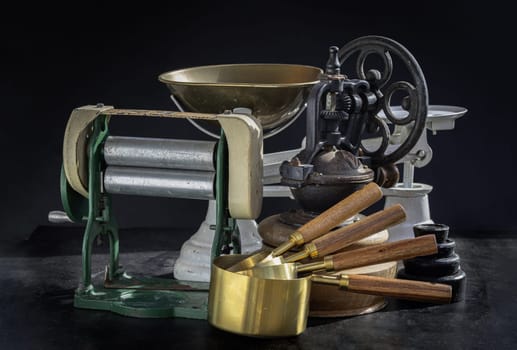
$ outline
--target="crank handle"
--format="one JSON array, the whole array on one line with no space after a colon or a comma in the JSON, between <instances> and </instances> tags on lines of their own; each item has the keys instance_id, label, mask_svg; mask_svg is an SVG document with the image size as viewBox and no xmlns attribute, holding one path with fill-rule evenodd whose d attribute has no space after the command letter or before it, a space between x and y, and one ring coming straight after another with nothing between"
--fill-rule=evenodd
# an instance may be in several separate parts
<instances>
[{"instance_id":1,"label":"crank handle","mask_svg":"<svg viewBox=\"0 0 517 350\"><path fill-rule=\"evenodd\" d=\"M48 212L48 221L52 223L59 224L69 223L73 223L73 222L68 216L65 212L56 210Z\"/></svg>"}]
</instances>

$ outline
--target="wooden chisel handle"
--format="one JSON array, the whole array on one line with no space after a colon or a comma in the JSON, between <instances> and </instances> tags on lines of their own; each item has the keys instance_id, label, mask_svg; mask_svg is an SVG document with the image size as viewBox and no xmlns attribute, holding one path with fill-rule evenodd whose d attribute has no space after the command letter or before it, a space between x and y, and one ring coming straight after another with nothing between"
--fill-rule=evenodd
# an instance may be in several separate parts
<instances>
[{"instance_id":1,"label":"wooden chisel handle","mask_svg":"<svg viewBox=\"0 0 517 350\"><path fill-rule=\"evenodd\" d=\"M434 283L409 280L395 279L372 276L360 275L348 275L348 286L346 287L348 291L386 296L402 299L412 300L425 302L442 303L450 303L452 295L452 289L449 285Z\"/></svg>"},{"instance_id":2,"label":"wooden chisel handle","mask_svg":"<svg viewBox=\"0 0 517 350\"><path fill-rule=\"evenodd\" d=\"M325 257L325 260L332 260L331 264L334 270L340 270L371 265L375 264L412 258L419 256L431 255L437 253L438 251L435 235L430 234L415 238L379 244L372 246L356 249Z\"/></svg>"},{"instance_id":3,"label":"wooden chisel handle","mask_svg":"<svg viewBox=\"0 0 517 350\"><path fill-rule=\"evenodd\" d=\"M396 204L388 208L375 213L351 224L335 230L309 243L317 250L309 255L314 258L320 256L324 256L341 249L359 240L404 221L406 217L405 211L401 205Z\"/></svg>"},{"instance_id":4,"label":"wooden chisel handle","mask_svg":"<svg viewBox=\"0 0 517 350\"><path fill-rule=\"evenodd\" d=\"M309 242L328 232L340 223L372 205L382 198L382 192L378 185L374 183L370 183L359 190L351 194L304 225L296 230L303 238L304 242Z\"/></svg>"},{"instance_id":5,"label":"wooden chisel handle","mask_svg":"<svg viewBox=\"0 0 517 350\"><path fill-rule=\"evenodd\" d=\"M311 278L313 282L338 285L348 291L358 293L392 297L409 300L436 303L450 303L452 295L452 288L448 285L435 283L407 280L361 275L322 276L315 275Z\"/></svg>"}]
</instances>

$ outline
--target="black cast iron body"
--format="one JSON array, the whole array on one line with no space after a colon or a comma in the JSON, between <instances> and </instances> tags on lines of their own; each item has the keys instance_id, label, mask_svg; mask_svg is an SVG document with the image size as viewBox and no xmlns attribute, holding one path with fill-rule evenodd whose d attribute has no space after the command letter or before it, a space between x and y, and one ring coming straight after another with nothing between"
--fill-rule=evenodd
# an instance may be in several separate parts
<instances>
[{"instance_id":1,"label":"black cast iron body","mask_svg":"<svg viewBox=\"0 0 517 350\"><path fill-rule=\"evenodd\" d=\"M316 212L321 212L373 180L386 187L393 186L398 180L398 171L394 164L408 153L415 145L424 129L428 103L427 88L422 71L413 56L401 45L391 39L375 36L370 36L354 40L339 50L336 46L331 47L324 78L310 90L307 107L306 146L293 160L284 162L281 167L282 183L291 187L294 195L305 210ZM413 82L397 81L389 85L393 70L392 53L400 58L412 78ZM391 99L394 93L401 90L406 93L402 105L408 114L402 117L394 115L390 107ZM359 79L350 79L341 73L341 63L347 60L357 53L356 72ZM395 127L409 125L411 130L400 144L393 145L389 124ZM371 53L380 56L384 65L382 70L371 69L366 72L364 67L366 59ZM372 150L365 147L362 141L367 138L375 138L378 142L377 148ZM382 109L385 117L378 116Z\"/></svg>"}]
</instances>

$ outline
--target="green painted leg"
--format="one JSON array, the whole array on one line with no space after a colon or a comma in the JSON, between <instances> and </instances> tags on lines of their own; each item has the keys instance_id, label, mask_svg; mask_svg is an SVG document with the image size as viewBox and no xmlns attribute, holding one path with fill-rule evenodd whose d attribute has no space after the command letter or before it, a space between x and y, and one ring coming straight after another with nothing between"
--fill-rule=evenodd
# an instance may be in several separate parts
<instances>
[{"instance_id":1,"label":"green painted leg","mask_svg":"<svg viewBox=\"0 0 517 350\"><path fill-rule=\"evenodd\" d=\"M216 201L216 223L214 239L212 247L212 259L222 254L229 254L232 249L234 253L240 253L240 236L235 219L231 218L228 209L228 200L227 196L228 190L228 150L225 133L221 130L221 134L217 148Z\"/></svg>"}]
</instances>

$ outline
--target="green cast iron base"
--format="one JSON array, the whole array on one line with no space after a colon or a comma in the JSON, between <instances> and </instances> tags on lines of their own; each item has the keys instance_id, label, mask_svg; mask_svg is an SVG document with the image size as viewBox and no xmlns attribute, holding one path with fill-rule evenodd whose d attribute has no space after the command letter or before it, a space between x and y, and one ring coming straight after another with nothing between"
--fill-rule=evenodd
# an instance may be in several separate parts
<instances>
[{"instance_id":1,"label":"green cast iron base","mask_svg":"<svg viewBox=\"0 0 517 350\"><path fill-rule=\"evenodd\" d=\"M124 274L113 281L106 281L104 287L91 285L85 288L80 288L76 290L74 298L74 306L78 308L91 309L109 311L126 316L145 318L155 318L174 317L207 320L208 294L209 284L201 282L188 282L162 278L154 278L150 277L136 278Z\"/></svg>"}]
</instances>

